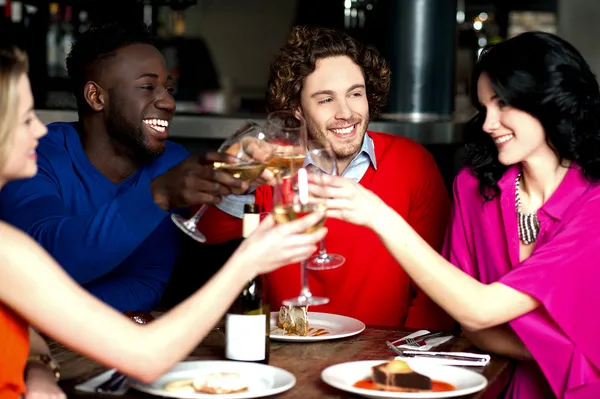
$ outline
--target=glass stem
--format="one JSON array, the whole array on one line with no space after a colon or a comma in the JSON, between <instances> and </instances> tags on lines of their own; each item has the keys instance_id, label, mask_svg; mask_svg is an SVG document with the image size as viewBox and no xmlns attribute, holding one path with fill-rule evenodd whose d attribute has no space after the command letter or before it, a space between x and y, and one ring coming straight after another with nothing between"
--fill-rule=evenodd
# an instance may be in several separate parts
<instances>
[{"instance_id":1,"label":"glass stem","mask_svg":"<svg viewBox=\"0 0 600 399\"><path fill-rule=\"evenodd\" d=\"M208 207L209 206L205 204L200 207L200 209L193 215L194 216L185 222L185 227L188 229L195 229L198 222L201 217Z\"/></svg>"},{"instance_id":2,"label":"glass stem","mask_svg":"<svg viewBox=\"0 0 600 399\"><path fill-rule=\"evenodd\" d=\"M301 280L302 286L300 295L306 298L308 298L312 297L312 293L310 291L308 284L308 277L307 262L302 260L301 265Z\"/></svg>"},{"instance_id":3,"label":"glass stem","mask_svg":"<svg viewBox=\"0 0 600 399\"><path fill-rule=\"evenodd\" d=\"M327 257L327 255L324 238L320 241L319 246L319 257Z\"/></svg>"}]
</instances>

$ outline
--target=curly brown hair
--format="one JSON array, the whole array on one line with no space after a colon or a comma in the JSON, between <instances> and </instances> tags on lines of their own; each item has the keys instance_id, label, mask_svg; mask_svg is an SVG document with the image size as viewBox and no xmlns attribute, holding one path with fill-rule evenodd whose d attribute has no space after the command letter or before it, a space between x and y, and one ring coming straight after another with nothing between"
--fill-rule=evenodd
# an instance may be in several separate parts
<instances>
[{"instance_id":1,"label":"curly brown hair","mask_svg":"<svg viewBox=\"0 0 600 399\"><path fill-rule=\"evenodd\" d=\"M274 60L271 64L267 95L267 108L269 112L284 109L292 109L299 105L301 92L304 79L314 71L318 59L337 56L347 56L355 63L360 66L365 77L367 98L369 105L369 111L371 120L378 117L382 108L386 103L390 85L390 78L391 72L386 61L373 46L366 46L344 33L330 29L302 26L298 26L293 28L286 44L277 51Z\"/></svg>"}]
</instances>

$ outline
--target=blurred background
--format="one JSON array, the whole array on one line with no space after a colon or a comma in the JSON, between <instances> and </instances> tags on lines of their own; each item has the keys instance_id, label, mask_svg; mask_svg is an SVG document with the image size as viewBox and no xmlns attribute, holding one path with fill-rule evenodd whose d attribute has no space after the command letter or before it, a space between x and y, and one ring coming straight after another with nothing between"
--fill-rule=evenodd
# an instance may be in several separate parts
<instances>
[{"instance_id":1,"label":"blurred background","mask_svg":"<svg viewBox=\"0 0 600 399\"><path fill-rule=\"evenodd\" d=\"M556 33L570 41L582 52L597 73L600 69L600 49L595 44L595 34L600 32L600 2L596 0L167 0L65 0L54 2L35 0L0 0L0 41L15 41L30 54L31 76L37 110L45 122L76 119L74 98L68 90L64 60L72 42L93 23L115 19L140 20L150 24L155 34L162 39L161 49L174 79L177 114L170 129L172 139L184 144L193 152L214 148L244 119L262 120L265 115L265 95L269 65L277 48L283 45L292 26L302 24L329 27L345 31L363 42L376 46L392 65L392 88L388 104L380 119L371 123L370 129L409 137L425 145L434 155L449 185L460 162L463 125L474 113L469 100L471 70L479 52L486 44L501 41L525 31L538 30Z\"/></svg>"}]
</instances>

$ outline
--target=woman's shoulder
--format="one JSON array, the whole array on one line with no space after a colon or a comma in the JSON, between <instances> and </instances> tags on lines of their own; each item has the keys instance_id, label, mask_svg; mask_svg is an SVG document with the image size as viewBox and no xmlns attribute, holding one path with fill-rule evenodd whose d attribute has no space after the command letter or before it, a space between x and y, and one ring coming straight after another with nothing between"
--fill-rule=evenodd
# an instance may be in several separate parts
<instances>
[{"instance_id":1,"label":"woman's shoulder","mask_svg":"<svg viewBox=\"0 0 600 399\"><path fill-rule=\"evenodd\" d=\"M459 171L456 176L454 180L454 189L455 195L458 191L462 194L479 194L479 181L477 177L471 168L467 166L463 166Z\"/></svg>"}]
</instances>

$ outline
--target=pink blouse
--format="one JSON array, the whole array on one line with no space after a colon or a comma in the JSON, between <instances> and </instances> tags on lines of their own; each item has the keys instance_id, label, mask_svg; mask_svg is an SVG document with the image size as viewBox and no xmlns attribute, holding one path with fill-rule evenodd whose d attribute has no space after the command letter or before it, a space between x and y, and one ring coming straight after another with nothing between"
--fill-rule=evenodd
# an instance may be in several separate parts
<instances>
[{"instance_id":1,"label":"pink blouse","mask_svg":"<svg viewBox=\"0 0 600 399\"><path fill-rule=\"evenodd\" d=\"M477 179L468 168L461 171L454 182L454 205L443 251L449 261L483 283L499 282L535 298L542 304L536 310L512 320L509 324L531 352L536 362L521 362L517 368L507 397L522 399L545 398L554 396L567 399L600 398L600 252L600 233L596 229L600 227L600 185L588 181L579 167L573 164L556 191L537 213L541 228L531 257L520 263L515 198L515 182L519 169L516 165L509 168L499 182L501 194L487 203L479 193Z\"/></svg>"}]
</instances>

